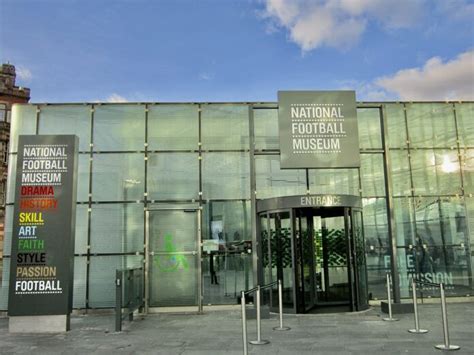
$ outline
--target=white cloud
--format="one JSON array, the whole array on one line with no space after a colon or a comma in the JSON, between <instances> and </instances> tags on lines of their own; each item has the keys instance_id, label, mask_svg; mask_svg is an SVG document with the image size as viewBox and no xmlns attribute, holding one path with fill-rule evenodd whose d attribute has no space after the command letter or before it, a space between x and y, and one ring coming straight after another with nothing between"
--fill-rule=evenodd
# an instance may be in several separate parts
<instances>
[{"instance_id":1,"label":"white cloud","mask_svg":"<svg viewBox=\"0 0 474 355\"><path fill-rule=\"evenodd\" d=\"M470 2L466 0L444 0L442 1L436 2L438 12L443 16L446 16L453 20L460 21L468 20L472 22L474 17L474 3Z\"/></svg>"},{"instance_id":2,"label":"white cloud","mask_svg":"<svg viewBox=\"0 0 474 355\"><path fill-rule=\"evenodd\" d=\"M198 76L200 80L208 81L213 79L214 75L212 73L204 72L200 72Z\"/></svg>"},{"instance_id":3,"label":"white cloud","mask_svg":"<svg viewBox=\"0 0 474 355\"><path fill-rule=\"evenodd\" d=\"M375 84L387 91L395 93L403 100L474 100L474 49L460 54L454 59L444 62L440 57L434 57L430 59L420 68L414 68L404 69L399 71L393 75L379 78L374 81Z\"/></svg>"},{"instance_id":4,"label":"white cloud","mask_svg":"<svg viewBox=\"0 0 474 355\"><path fill-rule=\"evenodd\" d=\"M32 78L33 76L31 72L28 68L22 66L18 66L17 68L16 66L16 72L18 79L23 80L21 81L29 82Z\"/></svg>"},{"instance_id":5,"label":"white cloud","mask_svg":"<svg viewBox=\"0 0 474 355\"><path fill-rule=\"evenodd\" d=\"M107 97L106 102L113 103L121 103L128 102L128 100L124 97L116 93L113 93Z\"/></svg>"},{"instance_id":6,"label":"white cloud","mask_svg":"<svg viewBox=\"0 0 474 355\"><path fill-rule=\"evenodd\" d=\"M302 51L309 51L322 46L336 47L342 49L348 48L357 42L364 32L369 21L374 21L388 28L405 28L415 25L423 12L423 5L426 0L265 0L265 9L262 15L267 21L267 32L272 33L278 27L288 30L290 39L301 47Z\"/></svg>"}]
</instances>

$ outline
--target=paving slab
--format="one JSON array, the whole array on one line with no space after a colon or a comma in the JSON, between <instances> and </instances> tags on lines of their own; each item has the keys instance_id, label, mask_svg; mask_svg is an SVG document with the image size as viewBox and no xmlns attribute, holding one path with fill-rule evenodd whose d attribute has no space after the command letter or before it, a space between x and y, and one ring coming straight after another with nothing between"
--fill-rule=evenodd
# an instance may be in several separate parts
<instances>
[{"instance_id":1,"label":"paving slab","mask_svg":"<svg viewBox=\"0 0 474 355\"><path fill-rule=\"evenodd\" d=\"M7 354L112 354L116 355L127 354L229 355L242 354L242 335L240 314L238 310L207 311L203 314L154 314L146 316L137 316L133 322L124 322L123 331L118 333L114 332L114 315L89 314L72 317L70 332L57 334L8 334L8 318L0 318L0 354ZM423 328L429 329L428 334L411 334L406 330L414 327L413 315L408 314L396 315L400 320L396 322L386 322L381 319L385 316L377 306L364 312L311 315L284 315L285 324L292 328L288 331L273 331L272 328L278 325L278 317L273 313L269 319L262 320L262 338L269 340L270 344L258 346L248 345L250 354L293 354L441 354L445 352L435 349L434 345L443 343L443 336L440 306L435 304L420 305L420 321ZM474 303L448 303L448 314L451 343L462 346L456 354L474 354ZM256 339L256 320L248 320L248 340Z\"/></svg>"}]
</instances>

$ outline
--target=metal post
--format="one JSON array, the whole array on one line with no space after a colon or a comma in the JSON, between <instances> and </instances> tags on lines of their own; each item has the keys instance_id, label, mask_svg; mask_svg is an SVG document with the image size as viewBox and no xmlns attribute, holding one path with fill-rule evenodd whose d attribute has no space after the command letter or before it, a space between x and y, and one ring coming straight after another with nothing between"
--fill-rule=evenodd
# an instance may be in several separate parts
<instances>
[{"instance_id":1,"label":"metal post","mask_svg":"<svg viewBox=\"0 0 474 355\"><path fill-rule=\"evenodd\" d=\"M412 279L412 287L413 299L414 315L415 325L415 329L409 329L408 332L413 333L423 334L428 332L428 330L419 328L419 319L418 314L417 303L416 284L414 279Z\"/></svg>"},{"instance_id":2,"label":"metal post","mask_svg":"<svg viewBox=\"0 0 474 355\"><path fill-rule=\"evenodd\" d=\"M448 323L447 314L446 302L444 285L442 282L440 285L441 302L442 314L443 327L444 339L444 344L436 345L435 348L442 350L452 351L453 350L459 350L460 346L456 345L452 345L450 344Z\"/></svg>"},{"instance_id":3,"label":"metal post","mask_svg":"<svg viewBox=\"0 0 474 355\"><path fill-rule=\"evenodd\" d=\"M259 284L257 287L256 294L256 307L257 327L257 340L250 341L251 344L256 345L262 345L267 344L270 342L267 340L262 340L261 337L261 301L260 303L261 290Z\"/></svg>"},{"instance_id":4,"label":"metal post","mask_svg":"<svg viewBox=\"0 0 474 355\"><path fill-rule=\"evenodd\" d=\"M289 330L292 328L283 326L283 309L282 290L282 285L281 280L278 280L278 290L279 310L279 327L274 327L273 330L284 331Z\"/></svg>"},{"instance_id":5,"label":"metal post","mask_svg":"<svg viewBox=\"0 0 474 355\"><path fill-rule=\"evenodd\" d=\"M391 290L391 278L390 274L387 273L386 279L387 291L387 296L389 313L389 317L387 318L383 318L384 321L398 321L398 319L392 317L392 309Z\"/></svg>"},{"instance_id":6,"label":"metal post","mask_svg":"<svg viewBox=\"0 0 474 355\"><path fill-rule=\"evenodd\" d=\"M115 331L118 332L122 331L122 309L121 311L122 305L122 293L121 276L121 272L117 270L116 273L116 278L115 282L116 286L116 294L115 315Z\"/></svg>"},{"instance_id":7,"label":"metal post","mask_svg":"<svg viewBox=\"0 0 474 355\"><path fill-rule=\"evenodd\" d=\"M243 349L243 354L246 355L248 354L247 336L246 317L246 310L245 297L245 293L243 290L241 293L241 301L242 321L242 329Z\"/></svg>"}]
</instances>

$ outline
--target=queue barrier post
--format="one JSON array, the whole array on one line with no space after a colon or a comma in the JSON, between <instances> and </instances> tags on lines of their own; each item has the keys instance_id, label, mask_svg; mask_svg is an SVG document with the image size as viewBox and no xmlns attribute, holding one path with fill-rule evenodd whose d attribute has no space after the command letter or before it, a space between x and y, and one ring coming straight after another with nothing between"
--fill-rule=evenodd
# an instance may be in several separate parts
<instances>
[{"instance_id":1,"label":"queue barrier post","mask_svg":"<svg viewBox=\"0 0 474 355\"><path fill-rule=\"evenodd\" d=\"M262 340L261 337L261 287L257 285L256 296L256 308L257 328L257 339L255 340L250 341L249 343L255 345L262 345L267 344L270 342L267 340Z\"/></svg>"},{"instance_id":2,"label":"queue barrier post","mask_svg":"<svg viewBox=\"0 0 474 355\"><path fill-rule=\"evenodd\" d=\"M439 284L440 290L441 300L442 316L443 328L444 340L444 344L440 344L435 346L436 349L448 351L459 350L461 346L450 344L449 333L446 302L445 292L445 288L443 283Z\"/></svg>"},{"instance_id":3,"label":"queue barrier post","mask_svg":"<svg viewBox=\"0 0 474 355\"><path fill-rule=\"evenodd\" d=\"M279 310L279 325L278 327L274 327L273 330L282 331L286 331L291 329L292 328L283 325L283 306L282 285L281 280L278 280L278 290Z\"/></svg>"},{"instance_id":4,"label":"queue barrier post","mask_svg":"<svg viewBox=\"0 0 474 355\"><path fill-rule=\"evenodd\" d=\"M244 355L248 355L247 335L246 316L246 306L245 293L243 290L241 293L241 301L242 321L242 329L243 349L243 353Z\"/></svg>"},{"instance_id":5,"label":"queue barrier post","mask_svg":"<svg viewBox=\"0 0 474 355\"><path fill-rule=\"evenodd\" d=\"M428 332L428 330L424 329L420 329L419 324L419 320L417 304L417 296L416 283L414 279L412 279L412 286L413 300L414 314L415 328L413 329L409 329L408 332L412 333L423 334Z\"/></svg>"},{"instance_id":6,"label":"queue barrier post","mask_svg":"<svg viewBox=\"0 0 474 355\"><path fill-rule=\"evenodd\" d=\"M387 318L383 318L384 321L397 321L400 319L394 318L393 319L392 312L392 307L391 288L391 277L389 273L387 273L386 278L387 296L387 300L389 313L389 317Z\"/></svg>"}]
</instances>

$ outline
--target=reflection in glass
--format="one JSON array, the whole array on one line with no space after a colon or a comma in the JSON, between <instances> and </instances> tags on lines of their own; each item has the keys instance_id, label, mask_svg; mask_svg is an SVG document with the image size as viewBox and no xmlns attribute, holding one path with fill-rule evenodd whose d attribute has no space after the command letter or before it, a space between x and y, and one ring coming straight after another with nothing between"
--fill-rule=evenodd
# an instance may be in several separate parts
<instances>
[{"instance_id":1,"label":"reflection in glass","mask_svg":"<svg viewBox=\"0 0 474 355\"><path fill-rule=\"evenodd\" d=\"M461 151L461 155L463 178L463 185L465 193L474 193L474 149L465 149Z\"/></svg>"},{"instance_id":2,"label":"reflection in glass","mask_svg":"<svg viewBox=\"0 0 474 355\"><path fill-rule=\"evenodd\" d=\"M227 152L225 153L204 153L202 156L202 173L203 199L250 199L250 161L248 153L241 153Z\"/></svg>"},{"instance_id":3,"label":"reflection in glass","mask_svg":"<svg viewBox=\"0 0 474 355\"><path fill-rule=\"evenodd\" d=\"M361 171L362 193L363 196L384 196L385 194L384 174L383 163L383 154L361 154Z\"/></svg>"},{"instance_id":4,"label":"reflection in glass","mask_svg":"<svg viewBox=\"0 0 474 355\"><path fill-rule=\"evenodd\" d=\"M148 122L148 146L150 150L198 150L199 125L198 114L198 105L173 105L161 104L159 105L152 105L149 107Z\"/></svg>"},{"instance_id":5,"label":"reflection in glass","mask_svg":"<svg viewBox=\"0 0 474 355\"><path fill-rule=\"evenodd\" d=\"M94 151L140 151L144 150L145 136L145 109L144 105L115 105L100 105L95 107L94 122Z\"/></svg>"},{"instance_id":6,"label":"reflection in glass","mask_svg":"<svg viewBox=\"0 0 474 355\"><path fill-rule=\"evenodd\" d=\"M92 199L95 201L134 201L143 199L144 189L144 155L131 153L129 154L117 154L94 154L93 162Z\"/></svg>"},{"instance_id":7,"label":"reflection in glass","mask_svg":"<svg viewBox=\"0 0 474 355\"><path fill-rule=\"evenodd\" d=\"M199 162L197 153L178 153L150 153L148 156L148 182L147 186L148 192L148 198L152 200L187 200L198 199L199 195Z\"/></svg>"},{"instance_id":8,"label":"reflection in glass","mask_svg":"<svg viewBox=\"0 0 474 355\"><path fill-rule=\"evenodd\" d=\"M280 169L280 157L277 155L260 155L255 157L256 173L256 178L257 198L264 198L293 195L300 195L306 193L306 175L305 170L288 169L284 170Z\"/></svg>"},{"instance_id":9,"label":"reflection in glass","mask_svg":"<svg viewBox=\"0 0 474 355\"><path fill-rule=\"evenodd\" d=\"M455 103L457 125L460 143L460 147L474 147L474 103L465 102L465 103Z\"/></svg>"},{"instance_id":10,"label":"reflection in glass","mask_svg":"<svg viewBox=\"0 0 474 355\"><path fill-rule=\"evenodd\" d=\"M412 175L415 194L416 195L461 194L461 184L457 151L453 150L436 150L417 150L411 151L411 158Z\"/></svg>"},{"instance_id":11,"label":"reflection in glass","mask_svg":"<svg viewBox=\"0 0 474 355\"><path fill-rule=\"evenodd\" d=\"M407 142L405 119L404 112L404 108L403 104L395 103L393 104L385 104L385 110L387 126L388 136L388 143L390 148L401 148L406 147L406 140Z\"/></svg>"},{"instance_id":12,"label":"reflection in glass","mask_svg":"<svg viewBox=\"0 0 474 355\"><path fill-rule=\"evenodd\" d=\"M279 149L279 141L278 118L278 109L253 109L254 121L254 132L255 150L275 150Z\"/></svg>"},{"instance_id":13,"label":"reflection in glass","mask_svg":"<svg viewBox=\"0 0 474 355\"><path fill-rule=\"evenodd\" d=\"M14 105L12 108L12 120L10 128L10 134L9 151L12 153L17 152L18 144L18 139L19 135L32 135L36 133L36 123L37 107L33 105Z\"/></svg>"},{"instance_id":14,"label":"reflection in glass","mask_svg":"<svg viewBox=\"0 0 474 355\"><path fill-rule=\"evenodd\" d=\"M249 109L247 105L227 105L213 104L211 105L203 105L202 108L201 118L202 146L204 150L238 150L249 149Z\"/></svg>"},{"instance_id":15,"label":"reflection in glass","mask_svg":"<svg viewBox=\"0 0 474 355\"><path fill-rule=\"evenodd\" d=\"M411 183L410 168L408 154L408 150L389 150L391 167L392 179L392 192L394 196L411 196Z\"/></svg>"},{"instance_id":16,"label":"reflection in glass","mask_svg":"<svg viewBox=\"0 0 474 355\"><path fill-rule=\"evenodd\" d=\"M91 212L91 252L96 253L115 253L142 252L144 244L143 230L144 226L143 217L144 219L143 204L130 203L132 204L108 204L92 205Z\"/></svg>"},{"instance_id":17,"label":"reflection in glass","mask_svg":"<svg viewBox=\"0 0 474 355\"><path fill-rule=\"evenodd\" d=\"M359 195L359 182L358 169L309 169L309 182L310 192L313 194L344 194Z\"/></svg>"},{"instance_id":18,"label":"reflection in glass","mask_svg":"<svg viewBox=\"0 0 474 355\"><path fill-rule=\"evenodd\" d=\"M90 126L91 118L91 106L85 105L54 105L52 106L40 106L39 134L64 134L75 135L79 137L79 151L89 151L90 145L90 134L91 130Z\"/></svg>"},{"instance_id":19,"label":"reflection in glass","mask_svg":"<svg viewBox=\"0 0 474 355\"><path fill-rule=\"evenodd\" d=\"M406 104L407 110L407 118L410 143L412 147L454 147L456 144L456 131L454 121L454 117L452 104L430 103L417 103L415 104Z\"/></svg>"},{"instance_id":20,"label":"reflection in glass","mask_svg":"<svg viewBox=\"0 0 474 355\"><path fill-rule=\"evenodd\" d=\"M357 116L359 135L359 145L361 149L368 148L382 148L381 130L380 123L380 110L377 108L358 108L357 111Z\"/></svg>"}]
</instances>

